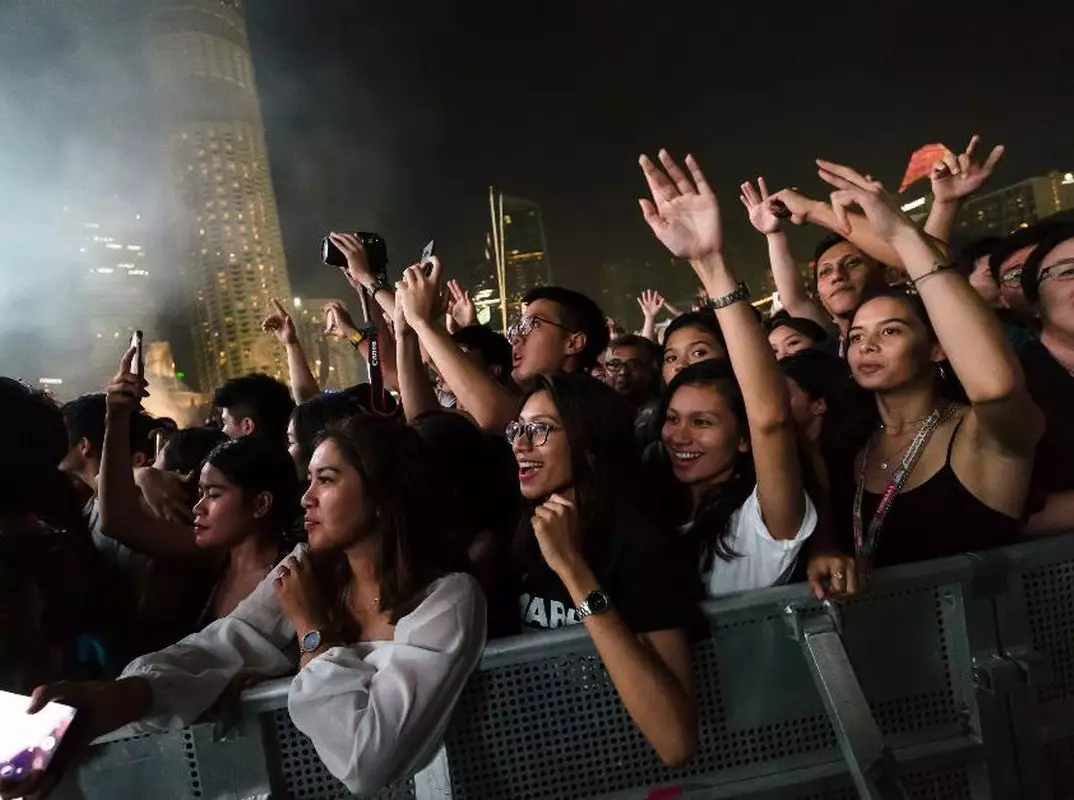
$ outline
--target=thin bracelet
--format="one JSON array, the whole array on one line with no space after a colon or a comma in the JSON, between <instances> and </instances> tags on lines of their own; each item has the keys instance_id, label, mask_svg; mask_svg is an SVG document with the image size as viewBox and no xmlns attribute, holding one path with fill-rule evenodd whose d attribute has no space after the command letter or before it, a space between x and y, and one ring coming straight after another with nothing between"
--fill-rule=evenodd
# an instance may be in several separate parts
<instances>
[{"instance_id":1,"label":"thin bracelet","mask_svg":"<svg viewBox=\"0 0 1074 800\"><path fill-rule=\"evenodd\" d=\"M918 283L933 275L953 268L953 264L947 263L936 262L930 270L917 278L913 278L908 281L916 290Z\"/></svg>"},{"instance_id":2,"label":"thin bracelet","mask_svg":"<svg viewBox=\"0 0 1074 800\"><path fill-rule=\"evenodd\" d=\"M713 309L720 309L731 305L737 302L749 300L750 296L749 290L745 282L740 282L735 289L728 293L710 301Z\"/></svg>"}]
</instances>

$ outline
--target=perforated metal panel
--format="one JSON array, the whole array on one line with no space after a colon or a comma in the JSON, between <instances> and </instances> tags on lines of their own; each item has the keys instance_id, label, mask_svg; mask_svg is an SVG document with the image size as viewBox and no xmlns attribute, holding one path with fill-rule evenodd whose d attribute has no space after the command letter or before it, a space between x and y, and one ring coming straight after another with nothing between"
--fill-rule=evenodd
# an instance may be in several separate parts
<instances>
[{"instance_id":1,"label":"perforated metal panel","mask_svg":"<svg viewBox=\"0 0 1074 800\"><path fill-rule=\"evenodd\" d=\"M271 761L273 768L272 780L274 792L291 800L338 800L342 798L365 798L369 800L412 800L414 794L412 781L388 788L374 795L352 795L344 785L331 775L320 760L311 741L294 726L287 709L281 709L261 716L267 740L272 751Z\"/></svg>"},{"instance_id":2,"label":"perforated metal panel","mask_svg":"<svg viewBox=\"0 0 1074 800\"><path fill-rule=\"evenodd\" d=\"M889 746L897 746L911 736L920 742L922 732L935 728L936 736L956 734L965 728L968 710L954 688L961 678L964 684L971 665L953 663L950 642L956 636L965 636L958 604L961 589L957 586L869 595L845 605L843 615L847 650L879 726Z\"/></svg>"},{"instance_id":3,"label":"perforated metal panel","mask_svg":"<svg viewBox=\"0 0 1074 800\"><path fill-rule=\"evenodd\" d=\"M902 783L908 798L915 800L974 800L965 766L942 769L914 772L902 777Z\"/></svg>"},{"instance_id":4,"label":"perforated metal panel","mask_svg":"<svg viewBox=\"0 0 1074 800\"><path fill-rule=\"evenodd\" d=\"M462 698L447 738L453 790L458 798L577 798L602 795L631 788L660 785L720 770L748 775L791 769L811 761L838 759L833 735L796 643L789 638L778 614L717 627L712 637L694 649L694 675L699 717L699 751L687 768L665 769L625 711L599 659L588 650L489 669L475 675Z\"/></svg>"},{"instance_id":5,"label":"perforated metal panel","mask_svg":"<svg viewBox=\"0 0 1074 800\"><path fill-rule=\"evenodd\" d=\"M1074 697L1074 561L1064 561L1025 573L1022 577L1024 595L1026 600L1033 647L1048 657L1052 674L1049 683L1037 687L1038 700L1043 703Z\"/></svg>"},{"instance_id":6,"label":"perforated metal panel","mask_svg":"<svg viewBox=\"0 0 1074 800\"><path fill-rule=\"evenodd\" d=\"M98 798L139 798L152 797L156 800L183 800L202 797L201 776L198 767L193 732L188 729L161 735L141 735L115 741L103 747L94 748L86 760L72 777L77 787L65 784L55 796L59 798L75 797Z\"/></svg>"}]
</instances>

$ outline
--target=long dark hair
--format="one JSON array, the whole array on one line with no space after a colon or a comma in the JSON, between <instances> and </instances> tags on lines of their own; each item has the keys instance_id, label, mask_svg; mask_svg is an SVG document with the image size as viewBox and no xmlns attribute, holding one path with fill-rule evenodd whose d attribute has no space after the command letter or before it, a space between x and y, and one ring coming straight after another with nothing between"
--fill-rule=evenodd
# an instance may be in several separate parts
<instances>
[{"instance_id":1,"label":"long dark hair","mask_svg":"<svg viewBox=\"0 0 1074 800\"><path fill-rule=\"evenodd\" d=\"M572 482L577 510L583 527L583 553L599 579L606 577L621 546L631 537L640 547L653 546L658 542L654 528L656 515L634 438L633 415L627 402L604 383L582 373L542 376L526 399L539 392L547 392L557 408L570 448ZM531 526L533 511L540 501L525 501L512 552L520 569L525 572L540 558Z\"/></svg>"},{"instance_id":2,"label":"long dark hair","mask_svg":"<svg viewBox=\"0 0 1074 800\"><path fill-rule=\"evenodd\" d=\"M319 395L296 406L291 416L300 459L303 465L309 464L318 436L330 425L341 421L348 417L365 410L355 396L346 392L337 392Z\"/></svg>"},{"instance_id":3,"label":"long dark hair","mask_svg":"<svg viewBox=\"0 0 1074 800\"><path fill-rule=\"evenodd\" d=\"M419 599L420 592L440 573L465 570L465 562L453 539L440 536L442 527L437 516L442 507L427 451L417 433L397 420L370 414L359 414L328 427L317 443L332 439L340 449L343 459L357 471L363 482L365 496L376 505L375 514L378 524L375 541L374 564L380 588L379 610L390 612L393 623L410 611ZM333 602L330 612L331 622L342 628L347 628L346 591L352 577L347 559L342 551L313 554L313 563Z\"/></svg>"},{"instance_id":4,"label":"long dark hair","mask_svg":"<svg viewBox=\"0 0 1074 800\"><path fill-rule=\"evenodd\" d=\"M713 555L727 562L739 556L729 545L729 524L732 514L742 506L754 489L756 482L752 452L736 452L730 479L709 488L701 499L686 537L688 546L702 562L704 572L710 569ZM742 394L729 362L716 360L694 363L682 371L671 381L662 399L657 418L661 425L666 419L671 400L682 386L702 386L710 388L725 399L734 417L738 434L747 441L749 436L748 420ZM690 491L673 477L666 448L661 442L648 450L647 457L662 477L663 508L678 510L680 523L685 515L681 509L689 509Z\"/></svg>"}]
</instances>

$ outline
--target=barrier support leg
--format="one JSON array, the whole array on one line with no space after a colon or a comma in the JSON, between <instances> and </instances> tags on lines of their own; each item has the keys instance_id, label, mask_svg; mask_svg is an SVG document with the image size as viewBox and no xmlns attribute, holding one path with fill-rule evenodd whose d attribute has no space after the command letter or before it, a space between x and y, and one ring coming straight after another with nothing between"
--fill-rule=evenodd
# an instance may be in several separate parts
<instances>
[{"instance_id":1,"label":"barrier support leg","mask_svg":"<svg viewBox=\"0 0 1074 800\"><path fill-rule=\"evenodd\" d=\"M800 644L815 684L823 702L856 789L863 800L904 800L905 796L897 778L894 762L884 745L882 736L848 656L842 640L837 605L826 603L827 614L807 613L788 605L784 611L794 636Z\"/></svg>"}]
</instances>

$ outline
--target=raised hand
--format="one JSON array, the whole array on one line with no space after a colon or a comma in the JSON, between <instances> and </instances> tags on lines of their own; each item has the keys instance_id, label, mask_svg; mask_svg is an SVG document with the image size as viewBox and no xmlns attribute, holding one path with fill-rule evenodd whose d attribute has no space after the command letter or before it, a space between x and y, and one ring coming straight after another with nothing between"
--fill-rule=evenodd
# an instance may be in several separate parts
<instances>
[{"instance_id":1,"label":"raised hand","mask_svg":"<svg viewBox=\"0 0 1074 800\"><path fill-rule=\"evenodd\" d=\"M367 286L373 282L374 277L369 265L364 246L360 240L354 234L333 232L329 234L329 238L340 250L344 255L347 261L347 266L344 271L346 277L351 286L357 290L362 286Z\"/></svg>"},{"instance_id":2,"label":"raised hand","mask_svg":"<svg viewBox=\"0 0 1074 800\"><path fill-rule=\"evenodd\" d=\"M641 199L640 204L644 217L660 241L677 257L698 260L721 252L723 245L722 227L718 202L696 160L690 154L685 159L690 179L663 148L658 154L663 170L655 165L645 154L640 157L639 161L654 199Z\"/></svg>"},{"instance_id":3,"label":"raised hand","mask_svg":"<svg viewBox=\"0 0 1074 800\"><path fill-rule=\"evenodd\" d=\"M545 503L535 508L531 522L542 556L549 567L555 572L560 575L567 571L573 563L581 558L581 528L577 510L574 503L558 494L552 494Z\"/></svg>"},{"instance_id":4,"label":"raised hand","mask_svg":"<svg viewBox=\"0 0 1074 800\"><path fill-rule=\"evenodd\" d=\"M278 299L273 297L272 301L275 311L263 321L261 327L264 332L273 332L285 346L295 344L299 342L293 319Z\"/></svg>"},{"instance_id":5,"label":"raised hand","mask_svg":"<svg viewBox=\"0 0 1074 800\"><path fill-rule=\"evenodd\" d=\"M477 323L477 310L469 292L462 287L456 280L451 280L446 283L450 295L450 314L460 329Z\"/></svg>"},{"instance_id":6,"label":"raised hand","mask_svg":"<svg viewBox=\"0 0 1074 800\"><path fill-rule=\"evenodd\" d=\"M135 353L135 347L130 347L122 358L118 372L110 381L106 387L106 407L111 412L132 413L140 407L142 398L150 395L146 388L147 384L145 380L131 372L131 367Z\"/></svg>"},{"instance_id":7,"label":"raised hand","mask_svg":"<svg viewBox=\"0 0 1074 800\"><path fill-rule=\"evenodd\" d=\"M902 210L897 200L886 191L881 183L848 167L824 160L817 159L818 173L823 180L836 188L831 197L831 205L839 227L847 234L851 229L847 211L855 205L863 212L877 235L891 244L899 235L909 232L918 233L916 225Z\"/></svg>"},{"instance_id":8,"label":"raised hand","mask_svg":"<svg viewBox=\"0 0 1074 800\"><path fill-rule=\"evenodd\" d=\"M324 334L346 339L357 333L358 329L346 308L338 301L331 301L324 306L325 322Z\"/></svg>"},{"instance_id":9,"label":"raised hand","mask_svg":"<svg viewBox=\"0 0 1074 800\"><path fill-rule=\"evenodd\" d=\"M754 228L763 234L768 235L779 231L782 219L791 218L790 209L783 200L770 198L764 177L757 177L758 190L748 180L741 185L740 200L748 211L750 221Z\"/></svg>"},{"instance_id":10,"label":"raised hand","mask_svg":"<svg viewBox=\"0 0 1074 800\"><path fill-rule=\"evenodd\" d=\"M405 270L400 281L396 282L396 303L402 303L406 321L411 327L416 329L425 324L431 323L436 315L443 307L440 288L440 280L442 268L439 261L434 261L431 273L426 276L421 266L415 264Z\"/></svg>"},{"instance_id":11,"label":"raised hand","mask_svg":"<svg viewBox=\"0 0 1074 800\"><path fill-rule=\"evenodd\" d=\"M935 203L951 203L960 201L976 191L992 173L1005 151L1004 145L996 145L983 163L974 163L973 154L980 140L980 136L975 134L971 138L965 151L957 156L948 150L942 159L934 164L930 173L930 180Z\"/></svg>"},{"instance_id":12,"label":"raised hand","mask_svg":"<svg viewBox=\"0 0 1074 800\"><path fill-rule=\"evenodd\" d=\"M778 191L768 196L768 207L777 218L789 220L794 225L802 225L808 222L811 214L820 206L825 206L822 202L806 197L797 188L793 187Z\"/></svg>"},{"instance_id":13,"label":"raised hand","mask_svg":"<svg viewBox=\"0 0 1074 800\"><path fill-rule=\"evenodd\" d=\"M653 290L643 290L642 294L637 299L638 304L646 320L655 320L656 316L662 308L666 307L666 301L659 293Z\"/></svg>"}]
</instances>

